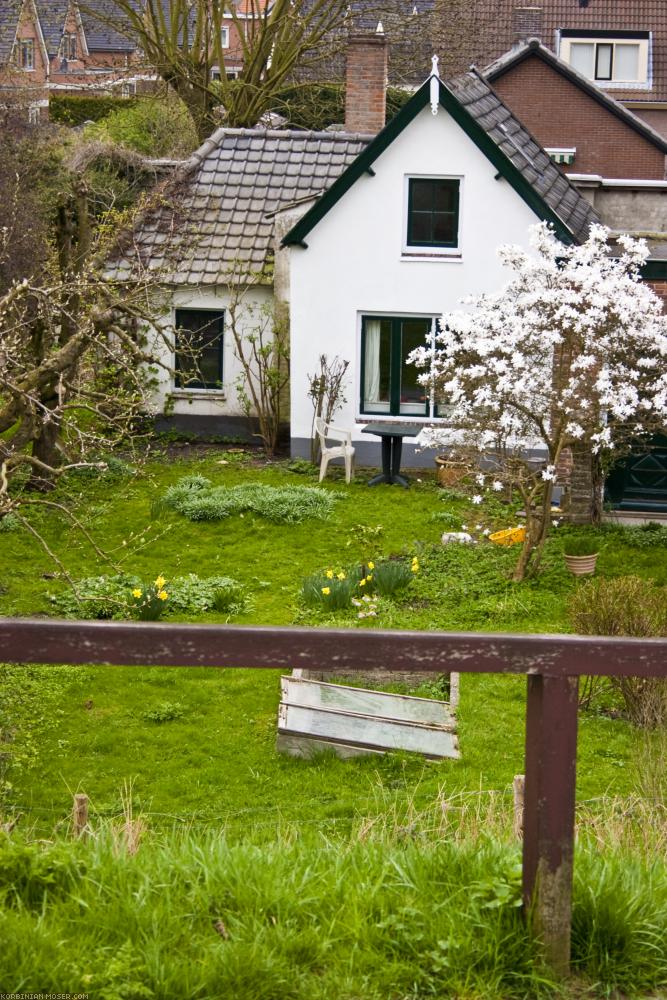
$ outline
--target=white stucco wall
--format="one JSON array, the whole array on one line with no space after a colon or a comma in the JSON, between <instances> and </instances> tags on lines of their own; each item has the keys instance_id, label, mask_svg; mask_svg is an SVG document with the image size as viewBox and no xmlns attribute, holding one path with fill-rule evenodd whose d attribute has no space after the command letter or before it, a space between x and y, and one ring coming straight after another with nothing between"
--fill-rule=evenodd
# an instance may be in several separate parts
<instances>
[{"instance_id":1,"label":"white stucco wall","mask_svg":"<svg viewBox=\"0 0 667 1000\"><path fill-rule=\"evenodd\" d=\"M505 179L495 180L497 171L441 106L436 117L427 106L372 165L376 176L363 175L306 237L308 248L291 247L291 432L295 454L299 452L298 442L310 437L312 407L307 395L307 373L317 371L319 354L350 360L347 403L334 419L339 426L351 428L356 442L370 441L359 432L373 417L360 418L360 347L362 314L429 316L454 308L462 296L500 287L509 278L497 259L496 248L507 241L527 246L529 226L538 219ZM405 175L445 176L460 177L460 258L433 259L402 256L406 214ZM416 418L395 418L402 423Z\"/></svg>"},{"instance_id":2,"label":"white stucco wall","mask_svg":"<svg viewBox=\"0 0 667 1000\"><path fill-rule=\"evenodd\" d=\"M170 413L200 417L241 416L243 412L238 400L236 388L237 379L243 372L237 357L231 332L229 311L230 299L229 289L225 287L210 288L179 288L174 291L171 311L162 322L171 325L175 322L175 310L179 308L225 310L223 340L223 384L221 389L187 389L175 388L172 375L166 369L159 369L155 401L156 408L162 413L169 399L173 400ZM273 290L264 286L255 286L244 294L239 310L239 326L250 333L273 303ZM168 366L173 369L174 361L173 351L167 351L166 344L161 352Z\"/></svg>"}]
</instances>

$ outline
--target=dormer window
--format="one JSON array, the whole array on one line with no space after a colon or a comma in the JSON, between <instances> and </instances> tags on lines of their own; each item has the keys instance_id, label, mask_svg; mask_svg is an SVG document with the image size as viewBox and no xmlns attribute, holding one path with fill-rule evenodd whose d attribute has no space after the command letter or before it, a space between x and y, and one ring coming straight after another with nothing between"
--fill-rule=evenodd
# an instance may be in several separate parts
<instances>
[{"instance_id":1,"label":"dormer window","mask_svg":"<svg viewBox=\"0 0 667 1000\"><path fill-rule=\"evenodd\" d=\"M633 87L649 85L649 32L573 31L562 31L559 56L581 74L603 87Z\"/></svg>"},{"instance_id":2,"label":"dormer window","mask_svg":"<svg viewBox=\"0 0 667 1000\"><path fill-rule=\"evenodd\" d=\"M228 26L223 26L221 30L221 48L225 49L229 48L230 42L230 34Z\"/></svg>"},{"instance_id":3,"label":"dormer window","mask_svg":"<svg viewBox=\"0 0 667 1000\"><path fill-rule=\"evenodd\" d=\"M64 33L61 44L61 57L68 61L77 59L77 37L75 33Z\"/></svg>"}]
</instances>

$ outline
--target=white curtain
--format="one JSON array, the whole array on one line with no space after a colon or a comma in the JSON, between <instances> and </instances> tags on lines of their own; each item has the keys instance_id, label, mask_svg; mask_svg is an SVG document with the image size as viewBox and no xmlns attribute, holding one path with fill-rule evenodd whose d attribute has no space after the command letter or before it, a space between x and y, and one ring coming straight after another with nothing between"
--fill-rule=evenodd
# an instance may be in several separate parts
<instances>
[{"instance_id":1,"label":"white curtain","mask_svg":"<svg viewBox=\"0 0 667 1000\"><path fill-rule=\"evenodd\" d=\"M365 323L364 400L366 404L379 403L380 391L380 358L381 324L380 320L367 319Z\"/></svg>"}]
</instances>

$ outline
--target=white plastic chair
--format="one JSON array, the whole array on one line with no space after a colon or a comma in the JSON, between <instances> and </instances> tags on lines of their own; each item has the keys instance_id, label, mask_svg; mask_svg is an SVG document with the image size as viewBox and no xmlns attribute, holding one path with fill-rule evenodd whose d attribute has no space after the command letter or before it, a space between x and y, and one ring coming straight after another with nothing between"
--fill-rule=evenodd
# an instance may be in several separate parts
<instances>
[{"instance_id":1,"label":"white plastic chair","mask_svg":"<svg viewBox=\"0 0 667 1000\"><path fill-rule=\"evenodd\" d=\"M320 440L321 460L319 481L321 482L326 474L329 460L333 458L343 458L345 465L345 474L346 482L349 483L354 474L354 460L355 450L351 442L351 432L327 424L322 417L315 417L315 428ZM333 447L327 445L327 438L339 443Z\"/></svg>"}]
</instances>

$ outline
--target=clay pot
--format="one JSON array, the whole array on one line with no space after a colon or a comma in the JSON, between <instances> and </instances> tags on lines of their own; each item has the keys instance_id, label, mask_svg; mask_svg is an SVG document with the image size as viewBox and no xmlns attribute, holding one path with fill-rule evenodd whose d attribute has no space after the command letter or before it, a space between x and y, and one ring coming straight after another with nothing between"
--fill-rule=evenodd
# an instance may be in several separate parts
<instances>
[{"instance_id":1,"label":"clay pot","mask_svg":"<svg viewBox=\"0 0 667 1000\"><path fill-rule=\"evenodd\" d=\"M437 480L440 486L446 487L455 486L462 482L470 473L470 468L467 463L450 460L443 456L435 456L435 462L437 469Z\"/></svg>"},{"instance_id":2,"label":"clay pot","mask_svg":"<svg viewBox=\"0 0 667 1000\"><path fill-rule=\"evenodd\" d=\"M570 572L577 576L590 575L595 572L596 562L599 553L581 556L565 555L564 557L566 565Z\"/></svg>"}]
</instances>

